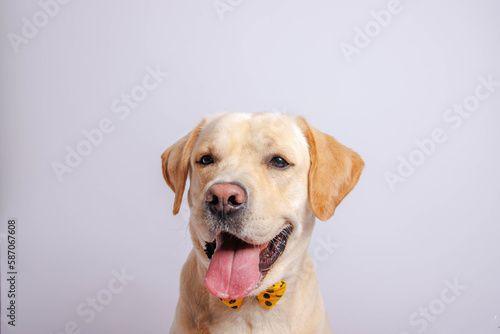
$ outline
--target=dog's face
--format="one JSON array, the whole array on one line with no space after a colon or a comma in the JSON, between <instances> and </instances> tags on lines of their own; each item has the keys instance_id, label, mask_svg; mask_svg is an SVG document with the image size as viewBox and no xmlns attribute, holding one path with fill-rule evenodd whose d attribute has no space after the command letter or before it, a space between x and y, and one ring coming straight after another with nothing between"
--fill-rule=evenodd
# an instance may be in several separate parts
<instances>
[{"instance_id":1,"label":"dog's face","mask_svg":"<svg viewBox=\"0 0 500 334\"><path fill-rule=\"evenodd\" d=\"M314 222L314 215L325 221L332 216L337 205L356 183L364 164L358 155L329 136L311 127L302 119L294 116L264 113L258 114L236 114L209 115L193 131L166 150L162 156L165 179L176 195L174 207L174 215L179 211L187 177L191 180L187 199L191 210L190 228L198 258L207 268L205 284L212 294L224 299L238 299L250 294L256 294L290 274L291 264L302 259L308 245Z\"/></svg>"}]
</instances>

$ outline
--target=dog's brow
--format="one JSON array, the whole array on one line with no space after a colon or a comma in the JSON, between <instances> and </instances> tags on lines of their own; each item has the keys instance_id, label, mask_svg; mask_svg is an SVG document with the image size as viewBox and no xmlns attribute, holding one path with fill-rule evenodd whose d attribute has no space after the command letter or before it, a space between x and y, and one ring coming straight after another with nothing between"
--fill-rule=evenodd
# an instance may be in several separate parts
<instances>
[{"instance_id":1,"label":"dog's brow","mask_svg":"<svg viewBox=\"0 0 500 334\"><path fill-rule=\"evenodd\" d=\"M267 147L272 147L276 145L275 139L269 136L266 136L264 140L264 145Z\"/></svg>"},{"instance_id":2,"label":"dog's brow","mask_svg":"<svg viewBox=\"0 0 500 334\"><path fill-rule=\"evenodd\" d=\"M197 157L200 156L207 154L212 154L216 152L215 147L211 144L203 144L197 149L196 153L195 153Z\"/></svg>"}]
</instances>

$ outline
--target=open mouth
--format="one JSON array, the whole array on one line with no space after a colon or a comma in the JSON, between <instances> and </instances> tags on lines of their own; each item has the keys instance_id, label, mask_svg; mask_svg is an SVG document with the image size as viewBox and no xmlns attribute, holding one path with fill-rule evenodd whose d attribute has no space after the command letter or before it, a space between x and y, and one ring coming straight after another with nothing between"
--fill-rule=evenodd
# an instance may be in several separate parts
<instances>
[{"instance_id":1,"label":"open mouth","mask_svg":"<svg viewBox=\"0 0 500 334\"><path fill-rule=\"evenodd\" d=\"M287 226L271 240L261 245L253 245L227 232L221 232L213 242L206 242L205 252L210 261L210 264L205 277L205 285L212 294L220 298L227 299L239 299L244 297L252 291L272 267L283 253L285 249L288 238L292 230L292 226Z\"/></svg>"}]
</instances>

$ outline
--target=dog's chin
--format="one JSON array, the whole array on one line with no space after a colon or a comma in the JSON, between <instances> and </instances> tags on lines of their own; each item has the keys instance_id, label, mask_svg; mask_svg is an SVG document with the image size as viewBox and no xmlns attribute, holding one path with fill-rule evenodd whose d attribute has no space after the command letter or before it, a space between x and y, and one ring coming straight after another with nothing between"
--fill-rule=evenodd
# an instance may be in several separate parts
<instances>
[{"instance_id":1,"label":"dog's chin","mask_svg":"<svg viewBox=\"0 0 500 334\"><path fill-rule=\"evenodd\" d=\"M255 244L242 239L238 236L225 231L219 232L214 240L205 242L205 252L210 262L209 270L221 270L221 273L216 272L215 275L223 277L224 266L219 269L219 265L213 263L212 258L219 256L228 256L223 254L232 253L231 261L248 261L248 263L241 264L242 268L246 267L249 270L243 269L238 275L248 275L248 278L238 279L248 285L246 290L233 293L229 292L227 295L223 292L218 291L209 284L207 286L212 294L220 298L239 299L249 294L256 288L257 288L285 251L288 239L292 232L292 226L287 223L281 229L272 239L262 244ZM240 256L236 254L245 254L245 252L253 254L247 258L243 255ZM212 265L217 268L212 268ZM215 274L212 271L211 275Z\"/></svg>"}]
</instances>

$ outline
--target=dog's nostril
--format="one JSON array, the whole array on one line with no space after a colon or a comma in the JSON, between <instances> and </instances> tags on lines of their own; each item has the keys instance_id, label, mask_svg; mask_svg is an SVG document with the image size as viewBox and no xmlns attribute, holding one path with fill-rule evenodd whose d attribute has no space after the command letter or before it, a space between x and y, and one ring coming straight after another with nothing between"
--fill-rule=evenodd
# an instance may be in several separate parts
<instances>
[{"instance_id":1,"label":"dog's nostril","mask_svg":"<svg viewBox=\"0 0 500 334\"><path fill-rule=\"evenodd\" d=\"M228 198L228 203L234 206L238 206L242 204L243 203L241 203L237 200L236 195L233 195Z\"/></svg>"},{"instance_id":2,"label":"dog's nostril","mask_svg":"<svg viewBox=\"0 0 500 334\"><path fill-rule=\"evenodd\" d=\"M218 197L214 195L212 195L212 200L208 202L211 204L216 205L217 205L219 201Z\"/></svg>"},{"instance_id":3,"label":"dog's nostril","mask_svg":"<svg viewBox=\"0 0 500 334\"><path fill-rule=\"evenodd\" d=\"M219 201L219 198L214 194L210 192L208 192L205 198L205 202L207 203L216 205Z\"/></svg>"}]
</instances>

